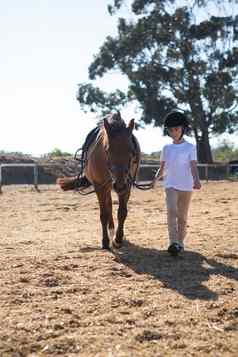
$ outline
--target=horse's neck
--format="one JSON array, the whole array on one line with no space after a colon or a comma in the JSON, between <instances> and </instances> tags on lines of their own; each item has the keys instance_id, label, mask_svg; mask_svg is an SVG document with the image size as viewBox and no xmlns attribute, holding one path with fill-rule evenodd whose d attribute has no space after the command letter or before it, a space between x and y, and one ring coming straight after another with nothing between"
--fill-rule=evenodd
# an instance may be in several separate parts
<instances>
[{"instance_id":1,"label":"horse's neck","mask_svg":"<svg viewBox=\"0 0 238 357\"><path fill-rule=\"evenodd\" d=\"M90 145L88 149L88 152L87 157L91 156L92 153L96 150L98 150L98 148L101 144L102 139L101 130L96 137Z\"/></svg>"},{"instance_id":2,"label":"horse's neck","mask_svg":"<svg viewBox=\"0 0 238 357\"><path fill-rule=\"evenodd\" d=\"M96 158L100 158L100 161L106 161L106 157L105 146L107 142L107 138L104 129L101 129L96 139L92 144L89 149L88 154L88 158L92 158L90 159Z\"/></svg>"},{"instance_id":3,"label":"horse's neck","mask_svg":"<svg viewBox=\"0 0 238 357\"><path fill-rule=\"evenodd\" d=\"M102 131L100 131L99 135L95 141L91 146L88 153L88 157L85 169L85 172L88 179L94 184L102 184L105 182L109 181L110 177L110 173L108 169L107 156L106 157L105 144L105 139Z\"/></svg>"}]
</instances>

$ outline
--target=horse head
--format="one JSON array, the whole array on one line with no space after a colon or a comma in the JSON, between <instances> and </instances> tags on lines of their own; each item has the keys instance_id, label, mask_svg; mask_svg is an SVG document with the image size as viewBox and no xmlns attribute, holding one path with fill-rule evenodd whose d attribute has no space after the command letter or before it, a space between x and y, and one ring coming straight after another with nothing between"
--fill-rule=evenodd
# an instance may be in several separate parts
<instances>
[{"instance_id":1,"label":"horse head","mask_svg":"<svg viewBox=\"0 0 238 357\"><path fill-rule=\"evenodd\" d=\"M122 195L130 189L132 181L131 179L130 170L131 160L132 160L134 151L132 137L132 132L134 128L134 119L131 119L127 127L125 123L121 118L120 113L116 113L107 118L103 120L105 130L107 135L107 139L105 142L105 150L107 157L107 161L108 169L111 175L113 183L113 188L117 193L118 195Z\"/></svg>"}]
</instances>

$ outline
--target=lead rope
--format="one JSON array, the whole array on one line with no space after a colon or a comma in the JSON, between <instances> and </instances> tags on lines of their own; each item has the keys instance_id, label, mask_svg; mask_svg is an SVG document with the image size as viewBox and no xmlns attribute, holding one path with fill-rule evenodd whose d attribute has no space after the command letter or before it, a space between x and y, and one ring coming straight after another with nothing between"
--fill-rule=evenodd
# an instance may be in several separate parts
<instances>
[{"instance_id":1,"label":"lead rope","mask_svg":"<svg viewBox=\"0 0 238 357\"><path fill-rule=\"evenodd\" d=\"M132 181L132 185L136 187L137 189L144 190L149 190L154 188L155 182L159 174L159 170L160 170L159 168L156 172L154 177L152 181L148 184L138 184L135 179L135 176L134 179L132 178L131 177Z\"/></svg>"}]
</instances>

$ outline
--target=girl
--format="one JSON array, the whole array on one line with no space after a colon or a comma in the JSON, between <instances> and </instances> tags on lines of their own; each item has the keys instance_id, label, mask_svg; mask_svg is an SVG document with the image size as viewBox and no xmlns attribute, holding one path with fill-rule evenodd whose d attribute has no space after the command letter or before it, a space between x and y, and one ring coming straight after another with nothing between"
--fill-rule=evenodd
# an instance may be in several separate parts
<instances>
[{"instance_id":1,"label":"girl","mask_svg":"<svg viewBox=\"0 0 238 357\"><path fill-rule=\"evenodd\" d=\"M177 256L180 252L184 250L184 240L186 233L188 211L193 189L200 189L201 187L197 167L197 156L195 146L184 139L183 135L189 132L190 128L185 114L175 111L167 115L165 119L164 126L165 133L171 137L173 142L163 147L160 159L160 167L158 179L163 177L163 185L165 189L167 212L167 216L169 239L169 243L168 252L173 256Z\"/></svg>"}]
</instances>

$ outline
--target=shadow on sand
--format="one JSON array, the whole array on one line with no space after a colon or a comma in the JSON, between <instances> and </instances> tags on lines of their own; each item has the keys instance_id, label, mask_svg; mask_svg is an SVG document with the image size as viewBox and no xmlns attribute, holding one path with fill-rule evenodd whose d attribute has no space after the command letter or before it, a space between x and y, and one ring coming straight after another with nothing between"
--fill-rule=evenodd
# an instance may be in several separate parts
<instances>
[{"instance_id":1,"label":"shadow on sand","mask_svg":"<svg viewBox=\"0 0 238 357\"><path fill-rule=\"evenodd\" d=\"M176 258L172 257L165 251L160 251L153 249L138 246L128 241L125 241L124 247L117 251L114 251L116 261L128 267L139 274L146 274L150 275L155 279L157 279L163 283L164 287L175 290L189 299L216 300L218 297L218 293L212 291L207 287L203 283L209 280L210 275L220 275L231 279L238 280L238 269L228 265L218 262L214 259L209 259L199 253L191 251L187 251Z\"/></svg>"}]
</instances>

